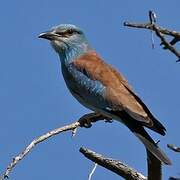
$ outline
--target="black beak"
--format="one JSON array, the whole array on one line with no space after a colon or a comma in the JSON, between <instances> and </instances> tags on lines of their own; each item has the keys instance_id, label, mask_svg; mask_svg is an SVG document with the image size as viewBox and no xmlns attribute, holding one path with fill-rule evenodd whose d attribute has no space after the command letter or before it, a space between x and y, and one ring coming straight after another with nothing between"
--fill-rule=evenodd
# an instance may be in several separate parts
<instances>
[{"instance_id":1,"label":"black beak","mask_svg":"<svg viewBox=\"0 0 180 180\"><path fill-rule=\"evenodd\" d=\"M51 31L46 31L48 32L44 32L39 35L38 38L41 38L46 39L51 41L52 40L56 40L58 36L59 35Z\"/></svg>"}]
</instances>

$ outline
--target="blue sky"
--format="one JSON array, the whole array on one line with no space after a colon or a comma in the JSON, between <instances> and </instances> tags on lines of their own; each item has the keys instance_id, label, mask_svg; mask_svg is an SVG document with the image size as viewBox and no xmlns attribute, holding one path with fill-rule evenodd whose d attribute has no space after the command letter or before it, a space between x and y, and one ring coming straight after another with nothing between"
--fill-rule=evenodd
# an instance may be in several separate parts
<instances>
[{"instance_id":1,"label":"blue sky","mask_svg":"<svg viewBox=\"0 0 180 180\"><path fill-rule=\"evenodd\" d=\"M0 47L1 51L0 56L0 70L1 74L0 79L1 84L0 89L0 117L1 121L0 132L0 173L4 170L13 157L23 149L34 138L54 128L73 122L85 113L89 112L72 97L68 91L62 78L58 56L52 50L48 42L41 40L37 38L38 34L49 29L53 26L63 23L71 23L81 27L84 31L91 44L104 59L123 73L135 90L156 116L167 127L167 135L162 137L150 131L155 140L161 140L160 146L172 160L173 166L163 168L164 179L166 179L171 175L177 176L180 171L180 155L170 151L166 146L167 143L173 143L180 146L179 140L180 132L179 110L180 106L179 96L180 88L179 79L180 65L175 63L176 57L172 54L159 48L159 40L155 38L155 49L151 50L151 35L149 31L132 29L123 27L123 21L147 22L148 18L147 14L148 10L152 9L158 14L158 23L163 26L175 30L179 30L180 24L178 20L180 3L179 0L165 1L163 3L159 1L120 1L114 0L108 1L96 0L86 1L80 0L72 1L51 0L28 1L18 0L10 2L3 0L0 7L0 20L1 24L0 33L1 40ZM11 179L15 180L24 179L28 180L43 179L56 179L58 178L70 180L75 179L82 180L87 179L88 174L92 168L93 163L83 157L78 151L81 146L87 147L108 157L121 160L129 165L146 174L146 156L144 147L129 131L125 126L117 122L110 124L98 122L90 129L80 129L75 137L71 138L70 132L59 135L46 141L39 145L21 162L17 166L10 175ZM111 172L98 167L92 180L105 179L119 180L119 177Z\"/></svg>"}]
</instances>

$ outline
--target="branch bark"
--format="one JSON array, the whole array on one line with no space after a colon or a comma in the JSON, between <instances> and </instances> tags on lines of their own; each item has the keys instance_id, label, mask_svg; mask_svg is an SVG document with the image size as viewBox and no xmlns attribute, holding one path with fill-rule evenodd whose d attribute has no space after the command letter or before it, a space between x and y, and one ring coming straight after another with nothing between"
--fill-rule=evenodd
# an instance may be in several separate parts
<instances>
[{"instance_id":1,"label":"branch bark","mask_svg":"<svg viewBox=\"0 0 180 180\"><path fill-rule=\"evenodd\" d=\"M180 152L180 147L178 147L172 144L168 144L167 147L175 152Z\"/></svg>"},{"instance_id":2,"label":"branch bark","mask_svg":"<svg viewBox=\"0 0 180 180\"><path fill-rule=\"evenodd\" d=\"M112 159L104 157L102 155L95 152L86 148L82 147L81 147L79 151L87 158L101 166L119 175L127 180L147 180L147 178L143 175L134 169L119 161Z\"/></svg>"}]
</instances>

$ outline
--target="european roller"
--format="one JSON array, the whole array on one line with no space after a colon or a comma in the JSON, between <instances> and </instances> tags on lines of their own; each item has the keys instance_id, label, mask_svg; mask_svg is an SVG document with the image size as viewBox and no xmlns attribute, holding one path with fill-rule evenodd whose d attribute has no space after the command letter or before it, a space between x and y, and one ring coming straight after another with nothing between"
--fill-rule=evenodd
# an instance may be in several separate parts
<instances>
[{"instance_id":1,"label":"european roller","mask_svg":"<svg viewBox=\"0 0 180 180\"><path fill-rule=\"evenodd\" d=\"M53 48L58 54L60 58L62 73L67 86L72 95L84 106L95 112L123 123L125 125L133 132L151 153L163 163L168 165L172 163L165 154L157 145L145 130L144 127L148 128L162 135L165 135L165 128L153 115L144 103L133 90L124 77L115 69L102 60L101 58L91 46L85 36L84 32L79 28L74 25L68 24L61 24L61 25L54 27L49 31L40 34L38 38L43 38L49 40Z\"/></svg>"}]
</instances>

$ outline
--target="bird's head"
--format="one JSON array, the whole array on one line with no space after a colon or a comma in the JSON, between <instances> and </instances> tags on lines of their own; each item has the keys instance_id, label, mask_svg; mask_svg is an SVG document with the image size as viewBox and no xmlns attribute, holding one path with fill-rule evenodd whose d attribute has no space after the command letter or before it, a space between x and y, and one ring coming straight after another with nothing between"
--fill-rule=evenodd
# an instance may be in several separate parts
<instances>
[{"instance_id":1,"label":"bird's head","mask_svg":"<svg viewBox=\"0 0 180 180\"><path fill-rule=\"evenodd\" d=\"M61 55L65 53L67 57L68 52L70 54L76 54L72 51L76 51L80 53L87 50L90 47L88 43L82 30L74 25L68 24L62 24L52 28L50 31L44 32L39 35L39 38L43 38L48 40L50 41L53 48L57 53Z\"/></svg>"}]
</instances>

